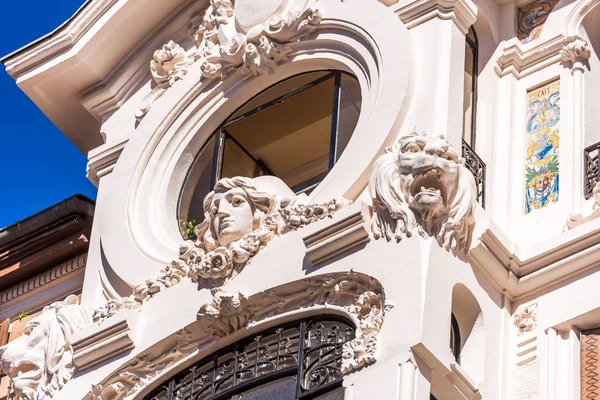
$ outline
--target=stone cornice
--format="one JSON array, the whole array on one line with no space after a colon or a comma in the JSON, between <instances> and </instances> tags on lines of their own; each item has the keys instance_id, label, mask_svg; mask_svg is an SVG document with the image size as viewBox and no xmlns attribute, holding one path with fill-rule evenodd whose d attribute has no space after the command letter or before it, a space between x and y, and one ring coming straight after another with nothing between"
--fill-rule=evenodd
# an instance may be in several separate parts
<instances>
[{"instance_id":1,"label":"stone cornice","mask_svg":"<svg viewBox=\"0 0 600 400\"><path fill-rule=\"evenodd\" d=\"M33 278L26 281L10 289L0 293L0 305L4 305L9 302L19 300L19 297L26 295L26 294L65 276L73 272L85 267L86 263L87 255L84 254L77 257Z\"/></svg>"},{"instance_id":2,"label":"stone cornice","mask_svg":"<svg viewBox=\"0 0 600 400\"><path fill-rule=\"evenodd\" d=\"M24 72L73 47L81 38L118 0L88 0L71 18L53 32L26 46L25 47L10 54L0 60L6 67L7 72L15 79Z\"/></svg>"},{"instance_id":3,"label":"stone cornice","mask_svg":"<svg viewBox=\"0 0 600 400\"><path fill-rule=\"evenodd\" d=\"M558 35L544 42L523 45L518 39L514 38L504 42L504 47L502 53L497 59L494 68L496 73L500 78L511 73L515 78L520 79L545 68L553 64L563 61L576 52L581 55L585 55L585 52L581 52L581 42L586 42L577 36L568 36Z\"/></svg>"},{"instance_id":4,"label":"stone cornice","mask_svg":"<svg viewBox=\"0 0 600 400\"><path fill-rule=\"evenodd\" d=\"M97 188L100 178L111 173L123 150L128 142L128 139L115 145L106 147L102 146L94 150L89 153L89 160L87 168L87 177Z\"/></svg>"},{"instance_id":5,"label":"stone cornice","mask_svg":"<svg viewBox=\"0 0 600 400\"><path fill-rule=\"evenodd\" d=\"M585 40L577 36L570 36L565 39L563 48L560 53L561 59L565 64L571 67L571 71L572 73L578 70L584 73L585 67L591 54L588 42Z\"/></svg>"},{"instance_id":6,"label":"stone cornice","mask_svg":"<svg viewBox=\"0 0 600 400\"><path fill-rule=\"evenodd\" d=\"M396 12L400 18L406 25L410 29L434 18L453 21L464 35L468 32L469 28L476 20L477 8L470 0L426 0L424 1L414 1L398 9Z\"/></svg>"},{"instance_id":7,"label":"stone cornice","mask_svg":"<svg viewBox=\"0 0 600 400\"><path fill-rule=\"evenodd\" d=\"M496 225L490 224L480 237L478 244L471 248L469 255L469 262L487 276L497 289L505 293L511 300L518 301L553 286L585 274L590 269L597 266L600 255L600 221L593 221L563 233L539 245L521 248L504 237Z\"/></svg>"},{"instance_id":8,"label":"stone cornice","mask_svg":"<svg viewBox=\"0 0 600 400\"><path fill-rule=\"evenodd\" d=\"M518 79L522 78L532 73L540 70L552 64L560 62L560 52L563 46L563 36L557 36L545 42L538 43L531 47L522 44L518 39L514 38L504 42L504 47L502 53L497 59L494 68L496 74L500 77L511 74Z\"/></svg>"}]
</instances>

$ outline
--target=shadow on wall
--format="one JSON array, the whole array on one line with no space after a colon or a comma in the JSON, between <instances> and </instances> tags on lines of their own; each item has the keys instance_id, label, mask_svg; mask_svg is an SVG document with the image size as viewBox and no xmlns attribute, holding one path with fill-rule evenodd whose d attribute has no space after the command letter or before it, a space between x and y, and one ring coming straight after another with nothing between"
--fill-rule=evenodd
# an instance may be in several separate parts
<instances>
[{"instance_id":1,"label":"shadow on wall","mask_svg":"<svg viewBox=\"0 0 600 400\"><path fill-rule=\"evenodd\" d=\"M460 354L460 366L467 371L469 375L479 383L483 382L485 374L485 329L483 315L480 307L472 292L464 285L459 283L454 286L452 294L452 312L455 317L459 327L461 341Z\"/></svg>"}]
</instances>

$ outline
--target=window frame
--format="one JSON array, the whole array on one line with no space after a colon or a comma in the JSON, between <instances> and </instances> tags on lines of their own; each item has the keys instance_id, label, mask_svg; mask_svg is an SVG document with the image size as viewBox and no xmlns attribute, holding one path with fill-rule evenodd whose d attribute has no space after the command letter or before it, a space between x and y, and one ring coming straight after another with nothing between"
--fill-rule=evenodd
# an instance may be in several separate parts
<instances>
[{"instance_id":1,"label":"window frame","mask_svg":"<svg viewBox=\"0 0 600 400\"><path fill-rule=\"evenodd\" d=\"M357 78L346 72L339 70L320 70L316 71L309 71L294 75L272 85L255 95L230 115L235 115L237 111L241 109L252 100L281 83L299 76L319 72L328 72L327 74L304 85L256 107L233 119L227 119L207 138L207 144L214 135L216 138L213 153L213 162L210 187L213 187L222 176L226 139L231 138L266 174L271 174L267 167L252 156L233 136L226 132L227 127L239 122L260 112L282 103L294 96L320 84L334 77L334 87L331 133L330 140L329 161L327 173L331 171L337 159L337 151L339 124L342 74ZM296 194L304 193L317 186L327 174L314 177L292 188ZM194 158L193 165L204 149L204 145ZM188 176L186 176L184 186L187 182Z\"/></svg>"}]
</instances>

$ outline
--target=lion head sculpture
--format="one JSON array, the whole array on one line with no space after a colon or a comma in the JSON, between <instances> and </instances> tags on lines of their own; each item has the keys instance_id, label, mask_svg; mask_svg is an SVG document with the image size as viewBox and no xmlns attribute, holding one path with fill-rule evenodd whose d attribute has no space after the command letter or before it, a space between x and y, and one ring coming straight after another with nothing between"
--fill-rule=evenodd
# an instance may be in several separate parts
<instances>
[{"instance_id":1,"label":"lion head sculpture","mask_svg":"<svg viewBox=\"0 0 600 400\"><path fill-rule=\"evenodd\" d=\"M375 163L369 184L369 191L373 201L372 231L375 238L381 238L401 240L404 235L411 236L415 228L423 236L436 237L439 243L447 249L466 251L468 245L476 198L476 187L473 175L464 165L464 161L442 135L438 137L427 134L413 133L400 139L396 145L387 148L385 153Z\"/></svg>"},{"instance_id":2,"label":"lion head sculpture","mask_svg":"<svg viewBox=\"0 0 600 400\"><path fill-rule=\"evenodd\" d=\"M92 322L93 311L79 304L77 296L72 295L63 301L54 303L44 308L42 313L27 323L24 328L22 336L0 348L0 365L3 371L11 378L14 391L18 399L31 400L40 400L52 398L69 380L74 373L73 354L71 343L72 336L75 331Z\"/></svg>"}]
</instances>

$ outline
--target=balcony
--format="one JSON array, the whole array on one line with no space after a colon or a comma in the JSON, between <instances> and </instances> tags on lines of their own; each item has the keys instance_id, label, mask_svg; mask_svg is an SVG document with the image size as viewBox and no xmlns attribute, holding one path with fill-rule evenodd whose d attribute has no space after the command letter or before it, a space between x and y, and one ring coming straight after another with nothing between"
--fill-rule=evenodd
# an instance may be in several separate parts
<instances>
[{"instance_id":1,"label":"balcony","mask_svg":"<svg viewBox=\"0 0 600 400\"><path fill-rule=\"evenodd\" d=\"M584 194L586 199L592 196L594 187L595 187L596 183L600 181L598 163L598 158L600 151L600 141L584 149L584 169Z\"/></svg>"},{"instance_id":2,"label":"balcony","mask_svg":"<svg viewBox=\"0 0 600 400\"><path fill-rule=\"evenodd\" d=\"M468 144L463 139L462 144L462 155L466 162L466 166L474 176L477 190L477 200L484 209L485 207L485 188L486 170L486 166L484 162Z\"/></svg>"}]
</instances>

